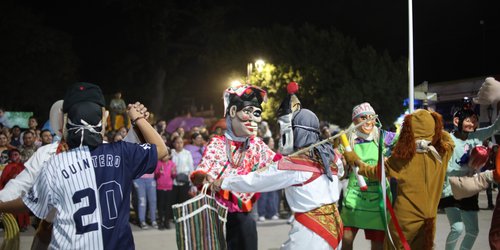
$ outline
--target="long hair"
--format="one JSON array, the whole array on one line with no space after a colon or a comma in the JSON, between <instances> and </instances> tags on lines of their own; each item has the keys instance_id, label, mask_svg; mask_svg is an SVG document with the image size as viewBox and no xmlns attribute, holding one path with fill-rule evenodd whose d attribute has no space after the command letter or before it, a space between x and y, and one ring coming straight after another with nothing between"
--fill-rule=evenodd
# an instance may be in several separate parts
<instances>
[{"instance_id":1,"label":"long hair","mask_svg":"<svg viewBox=\"0 0 500 250\"><path fill-rule=\"evenodd\" d=\"M408 160L412 158L416 152L416 146L415 139L413 133L411 124L412 122L412 114L405 116L400 134L398 141L392 152L392 156L404 160Z\"/></svg>"},{"instance_id":2,"label":"long hair","mask_svg":"<svg viewBox=\"0 0 500 250\"><path fill-rule=\"evenodd\" d=\"M433 116L435 123L435 133L431 144L434 146L441 156L448 150L449 146L449 144L447 144L443 143L442 136L442 132L444 128L443 124L442 117L439 113L435 112L431 112L432 117Z\"/></svg>"},{"instance_id":3,"label":"long hair","mask_svg":"<svg viewBox=\"0 0 500 250\"><path fill-rule=\"evenodd\" d=\"M392 153L394 157L404 160L410 160L415 155L416 151L416 145L414 135L412 129L412 114L405 116L400 135L397 143ZM435 112L430 112L434 120L435 124L435 129L433 137L431 143L436 149L441 156L446 152L448 145L443 142L442 138L443 124L442 117L439 113Z\"/></svg>"}]
</instances>

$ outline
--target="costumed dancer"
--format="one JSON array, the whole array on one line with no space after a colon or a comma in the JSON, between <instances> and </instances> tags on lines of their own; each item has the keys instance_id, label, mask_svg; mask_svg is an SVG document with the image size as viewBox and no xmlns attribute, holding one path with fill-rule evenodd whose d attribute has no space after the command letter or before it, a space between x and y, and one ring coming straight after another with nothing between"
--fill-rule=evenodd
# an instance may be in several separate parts
<instances>
[{"instance_id":1,"label":"costumed dancer","mask_svg":"<svg viewBox=\"0 0 500 250\"><path fill-rule=\"evenodd\" d=\"M245 175L268 165L274 161L276 155L260 138L256 137L258 126L262 119L261 115L262 111L261 103L266 100L267 95L265 90L249 85L226 88L223 98L227 129L224 135L213 137L207 146L199 166L191 175L191 180L194 185L199 185L208 180L235 175ZM226 226L226 239L228 248L238 250L257 250L257 236L256 223L252 218L250 212L254 203L258 199L259 193L249 193L231 192L227 190L223 190L215 196L221 203L228 207L228 214Z\"/></svg>"},{"instance_id":2,"label":"costumed dancer","mask_svg":"<svg viewBox=\"0 0 500 250\"><path fill-rule=\"evenodd\" d=\"M161 138L145 119L148 115L147 109L141 103L129 104L128 113L145 141L150 143L139 145L122 141L103 145L102 141L107 113L104 108L104 98L99 86L88 83L76 83L67 91L62 109L64 113L64 138L68 146L68 151L53 156L44 163L33 185L22 198L0 204L0 212L10 212L29 209L39 218L46 218L53 213L57 214L53 222L52 238L48 248L64 249L134 249L134 243L129 223L130 185L131 181L147 172L153 172L158 158L164 157L167 149ZM111 193L111 203L105 199Z\"/></svg>"},{"instance_id":3,"label":"costumed dancer","mask_svg":"<svg viewBox=\"0 0 500 250\"><path fill-rule=\"evenodd\" d=\"M443 189L440 207L445 209L451 229L446 241L446 249L450 250L454 249L460 237L465 230L465 235L459 249L472 249L473 246L479 232L478 217L479 206L478 205L478 194L458 200L453 197L453 193L449 182L448 177L455 176L460 177L467 176L471 176L477 171L469 166L469 159L471 151L477 146L481 146L484 140L490 137L500 130L500 119L497 118L492 125L484 128L478 129L478 115L472 110L472 103L470 99L464 98L463 107L453 115L453 121L454 129L451 136L455 144L453 155L448 164L447 176Z\"/></svg>"},{"instance_id":4,"label":"costumed dancer","mask_svg":"<svg viewBox=\"0 0 500 250\"><path fill-rule=\"evenodd\" d=\"M451 231L448 235L446 245L446 249L454 249L459 238L465 229L466 233L460 247L462 249L471 249L479 232L478 221L478 192L485 187L486 182L500 181L499 161L498 154L496 161L496 171L491 172L487 171L479 174L479 178L473 177L469 177L475 174L477 170L471 165L472 152L476 146L482 145L483 141L498 132L500 128L500 117L495 120L492 125L484 128L477 129L478 125L478 116L472 109L472 103L469 98L464 98L464 104L461 110L456 112L453 119L454 129L452 134L452 138L456 145L452 158L449 163L447 177L444 187L440 206L444 207L451 227ZM497 103L500 99L500 83L491 77L487 77L473 102L483 105L489 105ZM491 249L500 249L500 212L497 205L494 210L489 235L490 245ZM448 177L460 178L462 186L458 188L452 188L449 182ZM453 198L458 196L456 195L466 197L459 200ZM467 191L475 193L475 195L466 195Z\"/></svg>"},{"instance_id":5,"label":"costumed dancer","mask_svg":"<svg viewBox=\"0 0 500 250\"><path fill-rule=\"evenodd\" d=\"M454 144L447 132L443 131L442 116L435 112L420 109L405 116L400 135L391 156L385 162L385 172L388 177L394 177L398 182L397 197L394 204L394 213L401 230L399 233L394 220L389 225L390 237L386 236L384 242L384 249L394 249L391 238L397 249L405 249L405 238L410 249L433 249L437 211L439 201L446 173L446 168L453 151ZM369 166L359 160L359 174L374 179L379 179L381 173L378 167Z\"/></svg>"},{"instance_id":6,"label":"costumed dancer","mask_svg":"<svg viewBox=\"0 0 500 250\"><path fill-rule=\"evenodd\" d=\"M354 170L350 172L345 196L342 202L342 208L341 215L344 226L344 234L342 244L342 248L348 250L353 249L353 242L359 229L364 229L365 238L371 241L371 249L382 249L385 233L385 221L382 216L384 216L380 204L384 202L379 190L380 182L377 180L369 180L365 177L362 177L366 183L365 190L361 190L357 174ZM348 163L351 167L355 167L355 161L359 159L363 162L369 165L376 165L379 157L379 144L380 132L375 126L375 120L370 120L347 135L349 146L353 151L346 150L344 145L344 155ZM376 113L370 104L366 102L354 107L352 113L352 121L351 128L368 119L372 118ZM384 141L383 150L386 151L392 144L395 133L384 131Z\"/></svg>"},{"instance_id":7,"label":"costumed dancer","mask_svg":"<svg viewBox=\"0 0 500 250\"><path fill-rule=\"evenodd\" d=\"M229 176L223 179L216 180L213 185L222 189L243 192L267 192L285 188L285 194L290 207L295 214L295 219L290 230L288 240L282 245L282 249L313 249L317 250L337 248L342 236L342 224L336 203L339 197L339 184L338 173L342 174L343 170L341 155L335 152L330 142L313 147L305 153L294 156L286 156L278 162L258 171L238 176ZM291 153L295 150L305 148L320 141L319 119L312 111L305 109L300 109L300 104L294 94L296 83L292 83L288 86L289 94L283 102L278 112L281 130L280 151L286 155Z\"/></svg>"}]
</instances>

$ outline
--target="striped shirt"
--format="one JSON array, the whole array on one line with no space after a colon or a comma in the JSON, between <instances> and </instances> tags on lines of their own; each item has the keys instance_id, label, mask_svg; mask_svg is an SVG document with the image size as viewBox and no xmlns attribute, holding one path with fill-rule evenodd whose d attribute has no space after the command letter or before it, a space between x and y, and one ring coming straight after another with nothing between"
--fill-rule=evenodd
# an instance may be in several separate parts
<instances>
[{"instance_id":1,"label":"striped shirt","mask_svg":"<svg viewBox=\"0 0 500 250\"><path fill-rule=\"evenodd\" d=\"M52 157L45 165L34 185L24 197L23 201L32 212L38 217L43 218L53 209L57 209L57 216L54 223L52 240L49 249L134 249L134 243L129 223L129 210L131 181L146 173L154 172L157 160L156 146L148 144L139 145L126 142L119 142L110 144L103 144L91 152L87 147L78 148Z\"/></svg>"}]
</instances>

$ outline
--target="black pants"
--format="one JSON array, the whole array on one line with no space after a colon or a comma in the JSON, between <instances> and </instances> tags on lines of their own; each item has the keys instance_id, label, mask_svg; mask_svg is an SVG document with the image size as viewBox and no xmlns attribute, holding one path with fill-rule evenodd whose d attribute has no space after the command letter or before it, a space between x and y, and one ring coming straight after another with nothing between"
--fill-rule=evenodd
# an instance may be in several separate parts
<instances>
[{"instance_id":1,"label":"black pants","mask_svg":"<svg viewBox=\"0 0 500 250\"><path fill-rule=\"evenodd\" d=\"M247 212L236 212L234 213L228 213L227 221L226 226L226 241L228 246L228 250L257 250L258 246L258 242L256 226L256 222L251 218L251 213Z\"/></svg>"},{"instance_id":2,"label":"black pants","mask_svg":"<svg viewBox=\"0 0 500 250\"><path fill-rule=\"evenodd\" d=\"M188 193L189 193L190 187L189 185L178 185L180 186L174 185L173 187L172 194L172 198L173 204L183 203L183 202L188 200L190 197Z\"/></svg>"},{"instance_id":3,"label":"black pants","mask_svg":"<svg viewBox=\"0 0 500 250\"><path fill-rule=\"evenodd\" d=\"M157 202L158 216L158 220L160 224L164 225L169 222L168 221L168 220L173 218L172 205L173 205L172 198L173 191L171 190L167 191L163 190L157 190Z\"/></svg>"}]
</instances>

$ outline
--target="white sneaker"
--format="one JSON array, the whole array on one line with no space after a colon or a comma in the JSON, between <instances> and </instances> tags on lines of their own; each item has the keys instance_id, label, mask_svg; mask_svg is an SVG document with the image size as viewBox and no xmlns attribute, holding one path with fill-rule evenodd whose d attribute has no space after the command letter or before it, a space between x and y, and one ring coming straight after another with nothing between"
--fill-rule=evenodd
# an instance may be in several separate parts
<instances>
[{"instance_id":1,"label":"white sneaker","mask_svg":"<svg viewBox=\"0 0 500 250\"><path fill-rule=\"evenodd\" d=\"M279 216L275 215L273 215L271 219L272 220L278 220L279 218Z\"/></svg>"},{"instance_id":2,"label":"white sneaker","mask_svg":"<svg viewBox=\"0 0 500 250\"><path fill-rule=\"evenodd\" d=\"M263 216L260 216L258 219L258 221L264 221L267 219Z\"/></svg>"}]
</instances>

